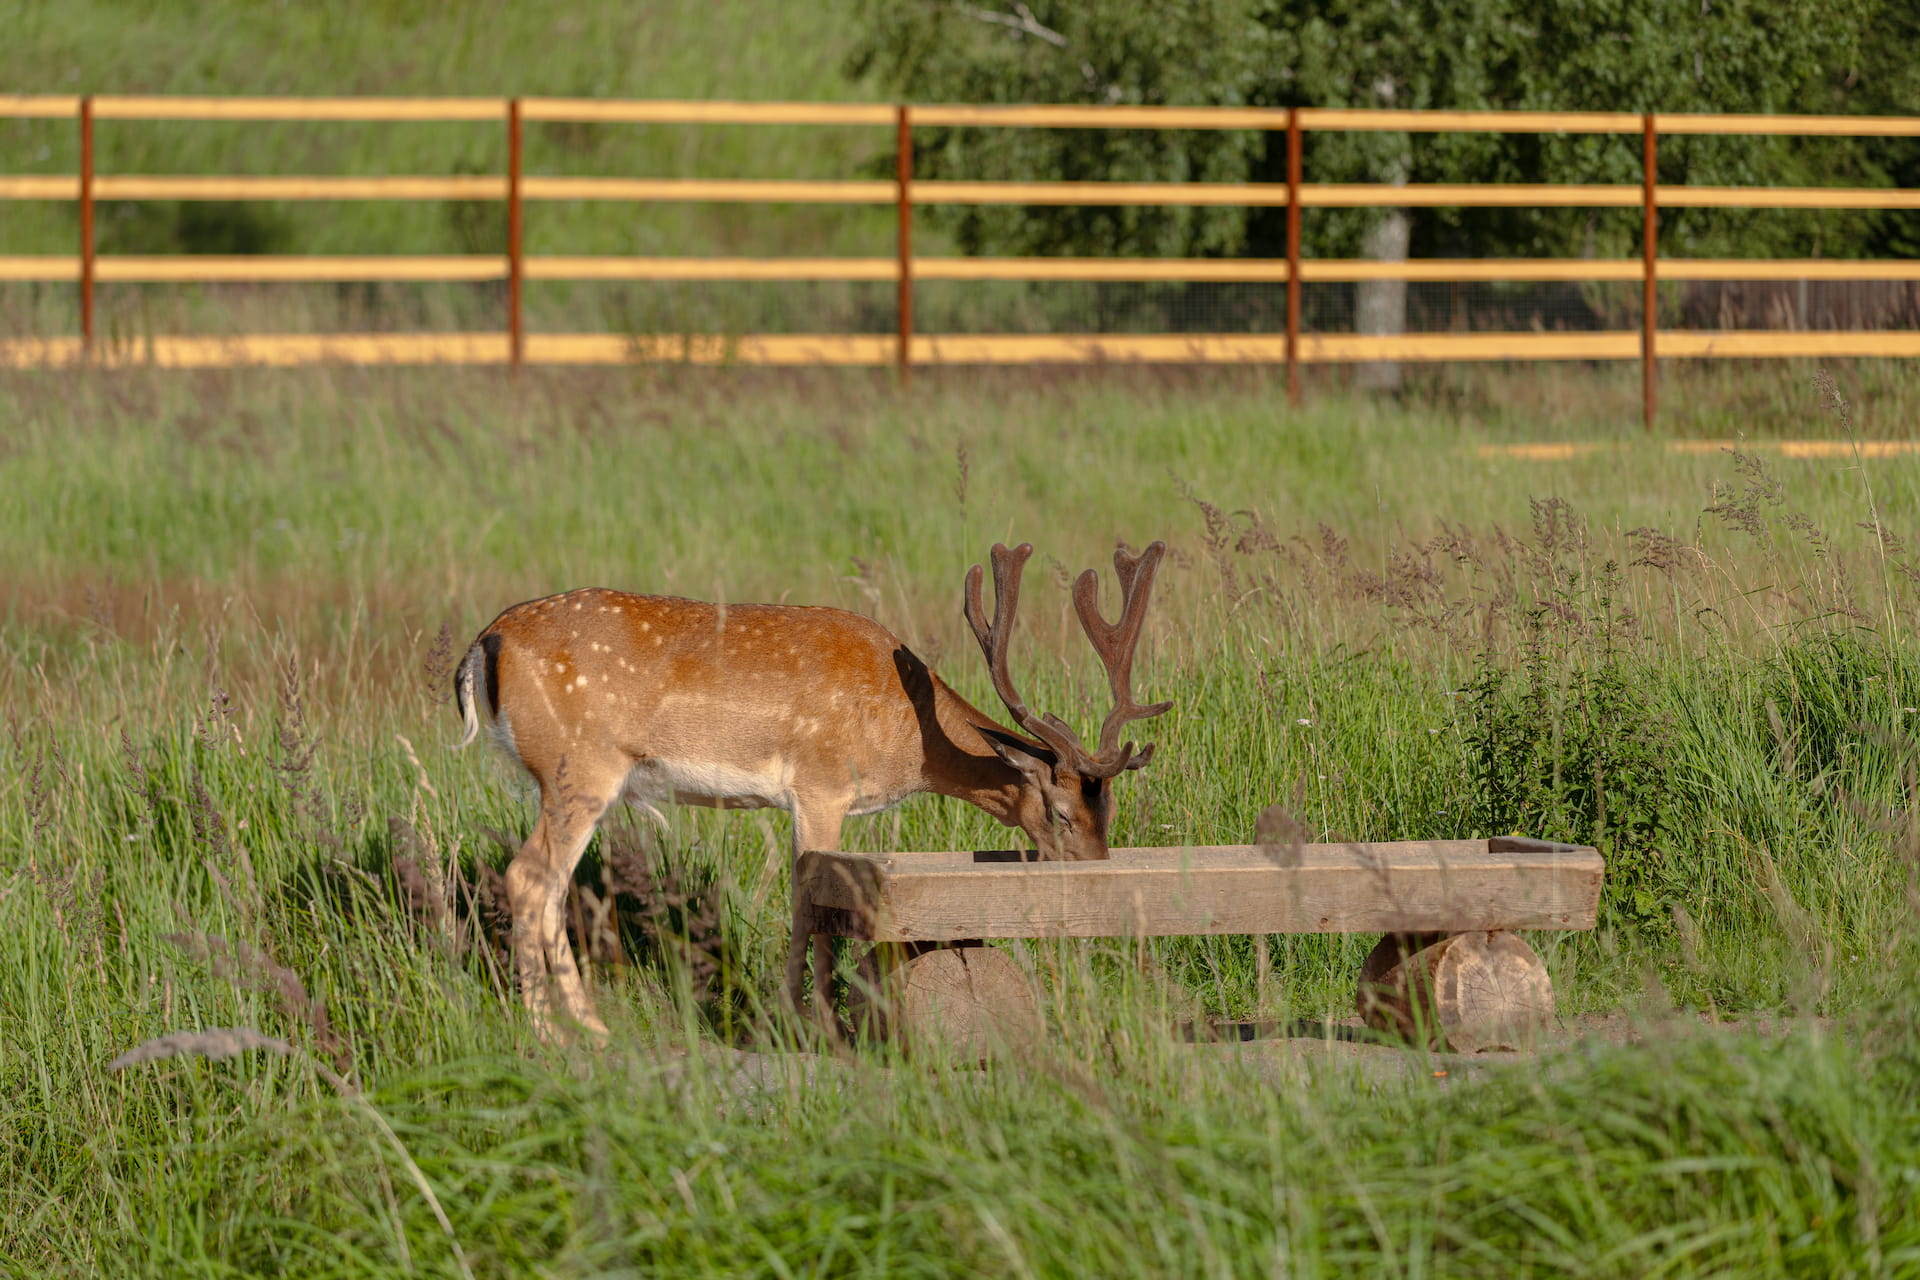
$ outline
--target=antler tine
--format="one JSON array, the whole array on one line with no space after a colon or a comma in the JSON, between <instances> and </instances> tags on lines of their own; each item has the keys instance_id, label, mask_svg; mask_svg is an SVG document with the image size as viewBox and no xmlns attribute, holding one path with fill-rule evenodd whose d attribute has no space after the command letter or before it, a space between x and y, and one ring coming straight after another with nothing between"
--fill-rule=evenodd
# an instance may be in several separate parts
<instances>
[{"instance_id":1,"label":"antler tine","mask_svg":"<svg viewBox=\"0 0 1920 1280\"><path fill-rule=\"evenodd\" d=\"M996 542L991 551L996 596L993 622L987 624L981 597L984 572L978 563L969 569L965 584L964 613L985 657L994 688L1019 727L1053 751L1058 759L1076 763L1088 757L1083 745L1068 727L1053 717L1035 717L1015 688L1008 669L1007 650L1018 605L1022 569L1034 550L1029 542L1012 549Z\"/></svg>"},{"instance_id":2,"label":"antler tine","mask_svg":"<svg viewBox=\"0 0 1920 1280\"><path fill-rule=\"evenodd\" d=\"M1114 562L1123 595L1119 622L1108 624L1098 609L1098 575L1092 568L1081 573L1074 586L1074 603L1084 629L1106 668L1115 705L1103 723L1095 765L1101 774L1112 777L1136 759L1132 742L1121 745L1120 734L1127 723L1164 714L1172 705L1171 701L1142 706L1134 701L1131 688L1131 669L1153 584L1166 544L1157 540L1138 555L1130 555L1123 543L1115 549ZM1136 757L1143 764L1154 749L1150 743Z\"/></svg>"}]
</instances>

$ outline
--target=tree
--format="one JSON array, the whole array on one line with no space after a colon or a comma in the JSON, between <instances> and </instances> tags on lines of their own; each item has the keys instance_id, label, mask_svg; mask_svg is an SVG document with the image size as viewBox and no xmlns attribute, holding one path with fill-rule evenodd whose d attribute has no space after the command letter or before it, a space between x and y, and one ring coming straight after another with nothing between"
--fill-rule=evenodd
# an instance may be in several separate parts
<instances>
[{"instance_id":1,"label":"tree","mask_svg":"<svg viewBox=\"0 0 1920 1280\"><path fill-rule=\"evenodd\" d=\"M853 72L879 75L911 100L1702 112L1910 113L1920 108L1919 17L1893 0L1466 0L1201 0L1145 6L1134 0L1037 0L1032 6L926 1L871 5ZM923 176L1038 176L1082 180L1285 181L1285 138L1280 133L949 129L925 131L915 163ZM1304 158L1310 182L1637 182L1642 168L1638 135L1313 133ZM1302 230L1308 256L1627 256L1638 251L1638 210L1523 209L1310 210ZM1283 255L1285 210L973 208L938 211L967 253L1234 256ZM1660 181L1734 185L1910 184L1920 180L1920 152L1910 140L1700 137L1662 139ZM1912 214L1684 209L1662 214L1663 251L1688 256L1848 256L1920 241ZM1396 324L1405 302L1391 288L1357 302L1373 326Z\"/></svg>"}]
</instances>

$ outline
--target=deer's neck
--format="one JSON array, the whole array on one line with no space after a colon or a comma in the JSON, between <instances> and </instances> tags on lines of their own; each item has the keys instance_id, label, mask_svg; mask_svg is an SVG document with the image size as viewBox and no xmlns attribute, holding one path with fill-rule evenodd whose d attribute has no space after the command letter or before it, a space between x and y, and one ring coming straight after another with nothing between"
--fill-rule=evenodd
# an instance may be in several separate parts
<instances>
[{"instance_id":1,"label":"deer's neck","mask_svg":"<svg viewBox=\"0 0 1920 1280\"><path fill-rule=\"evenodd\" d=\"M979 729L993 729L1014 736L1020 736L974 706L935 677L932 716L937 732L926 735L926 762L929 790L974 804L1005 825L1018 826L1019 797L1024 781L1020 773L997 755L982 736Z\"/></svg>"}]
</instances>

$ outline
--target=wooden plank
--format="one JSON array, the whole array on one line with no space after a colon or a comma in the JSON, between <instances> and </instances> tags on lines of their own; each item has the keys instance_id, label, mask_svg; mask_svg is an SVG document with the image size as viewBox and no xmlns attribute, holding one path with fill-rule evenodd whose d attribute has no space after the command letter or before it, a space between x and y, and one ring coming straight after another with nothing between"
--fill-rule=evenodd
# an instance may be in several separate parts
<instances>
[{"instance_id":1,"label":"wooden plank","mask_svg":"<svg viewBox=\"0 0 1920 1280\"><path fill-rule=\"evenodd\" d=\"M486 255L418 256L184 256L100 258L101 280L156 282L351 280L382 281L484 280L505 278L505 259ZM527 258L526 278L548 280L893 281L898 266L893 258L734 258L547 255ZM934 258L913 258L915 279L960 281L1183 282L1284 283L1285 260L1248 259ZM1339 259L1305 261L1301 274L1308 283L1385 279L1438 282L1511 281L1639 281L1642 267L1637 261L1572 259L1412 260L1402 263ZM1920 260L1660 260L1661 278L1681 280L1920 280ZM58 255L0 256L0 280L76 280L77 260Z\"/></svg>"},{"instance_id":2,"label":"wooden plank","mask_svg":"<svg viewBox=\"0 0 1920 1280\"><path fill-rule=\"evenodd\" d=\"M238 200L506 199L507 178L484 175L347 177L333 176L108 175L95 179L98 199ZM898 196L897 183L871 180L674 179L529 176L523 181L525 199L659 202L892 204ZM914 204L1116 205L1277 207L1287 204L1287 185L1268 183L982 182L929 180L912 183L909 194ZM1300 203L1307 207L1640 207L1641 188L1622 185L1443 184L1303 184ZM1656 192L1660 205L1678 207L1920 209L1920 190L1662 186ZM78 179L56 175L0 176L0 199L77 199Z\"/></svg>"},{"instance_id":3,"label":"wooden plank","mask_svg":"<svg viewBox=\"0 0 1920 1280\"><path fill-rule=\"evenodd\" d=\"M105 356L109 363L191 367L333 363L397 364L502 362L507 352L505 334L394 334L158 336ZM527 334L526 359L531 363L568 364L688 363L697 365L826 366L884 366L896 361L898 340L891 334L694 335L641 338L618 334ZM911 356L915 364L1082 364L1108 362L1187 364L1281 364L1285 358L1284 335L920 335L913 338ZM1300 355L1304 363L1342 363L1366 360L1441 361L1614 360L1638 357L1638 332L1589 333L1303 334ZM1920 358L1920 332L1709 333L1661 330L1662 358ZM0 367L29 368L63 364L70 358L61 338L0 340Z\"/></svg>"},{"instance_id":4,"label":"wooden plank","mask_svg":"<svg viewBox=\"0 0 1920 1280\"><path fill-rule=\"evenodd\" d=\"M117 175L95 178L95 198L112 200L503 200L508 192L505 176L384 176L378 177L284 176Z\"/></svg>"},{"instance_id":5,"label":"wooden plank","mask_svg":"<svg viewBox=\"0 0 1920 1280\"><path fill-rule=\"evenodd\" d=\"M918 335L914 337L910 356L915 364L1081 364L1107 362L1252 364L1284 361L1283 335ZM880 365L894 359L891 336L834 334L661 337L639 340L623 335L548 335L529 335L529 361L553 363L622 363L645 361L755 365ZM1637 355L1637 335L1631 333L1522 334L1302 335L1302 359L1333 363L1385 358L1423 360L1626 359Z\"/></svg>"},{"instance_id":6,"label":"wooden plank","mask_svg":"<svg viewBox=\"0 0 1920 1280\"><path fill-rule=\"evenodd\" d=\"M81 337L61 337L49 338L22 338L0 339L0 369L30 370L61 367L77 363L85 357L84 345Z\"/></svg>"},{"instance_id":7,"label":"wooden plank","mask_svg":"<svg viewBox=\"0 0 1920 1280\"><path fill-rule=\"evenodd\" d=\"M1515 259L1415 259L1397 263L1366 260L1305 260L1302 265L1303 282L1340 282L1389 279L1429 282L1578 281L1639 281L1643 269L1638 261L1607 259Z\"/></svg>"},{"instance_id":8,"label":"wooden plank","mask_svg":"<svg viewBox=\"0 0 1920 1280\"><path fill-rule=\"evenodd\" d=\"M1664 280L1842 280L1885 281L1920 280L1920 260L1837 260L1829 259L1719 260L1662 258L1659 263L1659 276Z\"/></svg>"},{"instance_id":9,"label":"wooden plank","mask_svg":"<svg viewBox=\"0 0 1920 1280\"><path fill-rule=\"evenodd\" d=\"M81 261L78 255L23 255L0 257L0 281L31 281L76 282L80 279Z\"/></svg>"},{"instance_id":10,"label":"wooden plank","mask_svg":"<svg viewBox=\"0 0 1920 1280\"><path fill-rule=\"evenodd\" d=\"M1285 206L1288 198L1285 183L1170 183L1105 181L1097 182L998 182L942 180L920 180L911 185L911 198L914 204L1012 204L1059 206L1165 205L1170 206Z\"/></svg>"},{"instance_id":11,"label":"wooden plank","mask_svg":"<svg viewBox=\"0 0 1920 1280\"><path fill-rule=\"evenodd\" d=\"M225 368L252 366L283 367L331 363L361 365L470 364L503 364L508 356L506 334L429 334L169 335L98 346L91 360L102 367ZM0 339L0 368L45 368L73 364L87 357L79 338Z\"/></svg>"},{"instance_id":12,"label":"wooden plank","mask_svg":"<svg viewBox=\"0 0 1920 1280\"><path fill-rule=\"evenodd\" d=\"M301 97L162 95L97 95L94 100L96 117L120 119L226 121L500 121L506 119L506 99L491 97Z\"/></svg>"},{"instance_id":13,"label":"wooden plank","mask_svg":"<svg viewBox=\"0 0 1920 1280\"><path fill-rule=\"evenodd\" d=\"M526 259L526 278L552 280L725 280L894 281L899 268L894 258L799 258L580 256L547 255Z\"/></svg>"},{"instance_id":14,"label":"wooden plank","mask_svg":"<svg viewBox=\"0 0 1920 1280\"><path fill-rule=\"evenodd\" d=\"M483 281L507 278L507 259L496 255L407 256L249 256L171 255L102 257L97 260L97 279L102 281L154 283L161 282L200 283L240 282L255 283L360 281L387 282Z\"/></svg>"},{"instance_id":15,"label":"wooden plank","mask_svg":"<svg viewBox=\"0 0 1920 1280\"><path fill-rule=\"evenodd\" d=\"M1436 184L1307 184L1301 187L1301 204L1311 207L1639 207L1643 198L1640 184Z\"/></svg>"},{"instance_id":16,"label":"wooden plank","mask_svg":"<svg viewBox=\"0 0 1920 1280\"><path fill-rule=\"evenodd\" d=\"M526 359L532 363L561 364L616 364L662 362L708 365L799 366L882 366L895 362L897 339L892 333L865 335L809 334L787 335L749 335L733 338L709 335L640 337L616 334L527 334Z\"/></svg>"},{"instance_id":17,"label":"wooden plank","mask_svg":"<svg viewBox=\"0 0 1920 1280\"><path fill-rule=\"evenodd\" d=\"M0 94L0 118L74 118L79 114L80 95Z\"/></svg>"},{"instance_id":18,"label":"wooden plank","mask_svg":"<svg viewBox=\"0 0 1920 1280\"><path fill-rule=\"evenodd\" d=\"M584 123L780 124L793 125L893 125L896 109L892 104L660 100L616 100L530 97L523 99L522 119Z\"/></svg>"},{"instance_id":19,"label":"wooden plank","mask_svg":"<svg viewBox=\"0 0 1920 1280\"><path fill-rule=\"evenodd\" d=\"M1728 114L1656 113L1656 131L1665 134L1713 134L1811 136L1920 136L1920 117L1827 116Z\"/></svg>"},{"instance_id":20,"label":"wooden plank","mask_svg":"<svg viewBox=\"0 0 1920 1280\"><path fill-rule=\"evenodd\" d=\"M941 335L915 334L910 354L913 363L935 365L1139 363L1280 364L1286 355L1283 335ZM893 361L892 336L835 334L658 337L643 340L616 334L546 335L528 336L528 359L532 362L606 364L653 361L754 365L881 365ZM1420 360L1628 359L1639 354L1636 333L1496 333L1492 334L1303 335L1301 357L1309 362L1337 363L1386 358Z\"/></svg>"},{"instance_id":21,"label":"wooden plank","mask_svg":"<svg viewBox=\"0 0 1920 1280\"><path fill-rule=\"evenodd\" d=\"M1687 439L1666 441L1663 447L1669 453L1693 455L1719 454L1734 450L1778 453L1783 458L1803 459L1878 458L1906 457L1920 452L1920 441L1900 439L1834 440L1807 439L1786 440ZM1477 445L1474 451L1483 458L1511 458L1530 461L1563 461L1591 456L1615 445L1594 441L1538 441Z\"/></svg>"},{"instance_id":22,"label":"wooden plank","mask_svg":"<svg viewBox=\"0 0 1920 1280\"><path fill-rule=\"evenodd\" d=\"M1635 360L1640 354L1640 334L1632 331L1592 332L1437 333L1392 335L1309 334L1302 337L1302 359L1320 363L1343 363L1378 360L1423 361Z\"/></svg>"},{"instance_id":23,"label":"wooden plank","mask_svg":"<svg viewBox=\"0 0 1920 1280\"><path fill-rule=\"evenodd\" d=\"M523 184L523 197L530 200L618 200L647 202L894 204L897 194L896 182L868 180L822 181L764 179L655 179L527 176Z\"/></svg>"},{"instance_id":24,"label":"wooden plank","mask_svg":"<svg viewBox=\"0 0 1920 1280\"><path fill-rule=\"evenodd\" d=\"M915 258L913 271L917 279L1057 281L1208 281L1245 283L1286 281L1286 262L1280 259L941 258ZM1356 259L1309 259L1302 263L1302 280L1309 282L1344 282L1389 279L1429 282L1587 281L1640 282L1644 265L1637 259L1416 259L1395 263ZM1920 280L1920 260L1754 260L1660 259L1662 279L1703 280Z\"/></svg>"},{"instance_id":25,"label":"wooden plank","mask_svg":"<svg viewBox=\"0 0 1920 1280\"><path fill-rule=\"evenodd\" d=\"M1719 454L1735 450L1776 452L1784 458L1802 459L1873 458L1905 457L1920 452L1920 441L1900 439L1833 440L1829 439L1769 440L1702 439L1668 441L1666 447L1669 452L1692 454Z\"/></svg>"},{"instance_id":26,"label":"wooden plank","mask_svg":"<svg viewBox=\"0 0 1920 1280\"><path fill-rule=\"evenodd\" d=\"M1168 282L1206 281L1246 283L1286 281L1287 267L1284 259L974 258L970 257L914 258L913 273L917 280L981 281Z\"/></svg>"},{"instance_id":27,"label":"wooden plank","mask_svg":"<svg viewBox=\"0 0 1920 1280\"><path fill-rule=\"evenodd\" d=\"M1286 127L1288 114L1286 108L1188 107L1127 105L1093 106L1034 105L916 104L911 109L916 125L1004 127L1170 129L1240 129L1281 130Z\"/></svg>"},{"instance_id":28,"label":"wooden plank","mask_svg":"<svg viewBox=\"0 0 1920 1280\"><path fill-rule=\"evenodd\" d=\"M1292 851L1233 845L1184 849L1115 849L1107 862L1021 863L1009 852L871 854L808 852L795 870L800 901L813 911L816 931L880 941L950 941L963 938L1180 936L1218 934L1454 931L1504 929L1586 929L1594 926L1604 869L1599 853L1585 847L1545 845L1492 851L1485 840L1375 844L1309 844Z\"/></svg>"},{"instance_id":29,"label":"wooden plank","mask_svg":"<svg viewBox=\"0 0 1920 1280\"><path fill-rule=\"evenodd\" d=\"M1719 207L1776 209L1920 209L1920 190L1837 188L1725 187L1677 185L1658 187L1657 200L1662 207Z\"/></svg>"},{"instance_id":30,"label":"wooden plank","mask_svg":"<svg viewBox=\"0 0 1920 1280\"><path fill-rule=\"evenodd\" d=\"M1637 113L1605 112L1398 110L1358 110L1303 107L1299 113L1303 129L1354 131L1555 133L1639 133L1643 118Z\"/></svg>"},{"instance_id":31,"label":"wooden plank","mask_svg":"<svg viewBox=\"0 0 1920 1280\"><path fill-rule=\"evenodd\" d=\"M0 200L78 200L80 192L80 179L76 176L52 175L0 175Z\"/></svg>"},{"instance_id":32,"label":"wooden plank","mask_svg":"<svg viewBox=\"0 0 1920 1280\"><path fill-rule=\"evenodd\" d=\"M1920 356L1920 331L1808 331L1786 332L1750 331L1731 332L1661 331L1660 352L1663 357L1718 358L1907 358Z\"/></svg>"}]
</instances>

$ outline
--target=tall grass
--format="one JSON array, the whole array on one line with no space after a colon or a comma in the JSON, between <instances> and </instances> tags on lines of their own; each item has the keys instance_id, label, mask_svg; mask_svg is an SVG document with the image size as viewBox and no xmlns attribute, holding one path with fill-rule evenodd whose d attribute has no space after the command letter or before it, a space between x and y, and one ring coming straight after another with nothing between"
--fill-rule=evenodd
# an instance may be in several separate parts
<instances>
[{"instance_id":1,"label":"tall grass","mask_svg":"<svg viewBox=\"0 0 1920 1280\"><path fill-rule=\"evenodd\" d=\"M1910 636L1914 460L1807 463L1757 453L1674 455L1650 441L1548 467L1482 456L1486 433L1441 411L1324 399L1292 415L1270 382L1135 378L930 380L908 398L859 377L531 376L514 388L467 375L330 371L188 377L24 375L1 383L0 705L0 1255L25 1274L458 1273L449 1234L475 1275L976 1273L1901 1274L1919 1266L1913 731L1920 681ZM530 800L478 752L449 754L448 664L500 606L574 584L841 604L877 615L984 706L992 699L959 625L959 576L997 538L1039 545L1016 661L1033 700L1081 722L1098 716L1100 679L1066 606L1065 573L1158 535L1172 544L1136 683L1174 701L1153 766L1119 784L1118 843L1243 842L1273 802L1328 838L1406 839L1522 831L1598 843L1611 869L1599 930L1538 938L1573 1034L1595 1013L1646 1019L1648 1044L1560 1051L1528 1064L1357 1058L1339 1040L1193 1046L1175 1028L1197 1018L1342 1019L1368 938L1294 937L1231 939L1031 945L1015 952L1041 983L1050 1037L988 1072L944 1071L876 1049L803 1054L772 1008L785 940L784 817L686 812L602 839L580 874L580 943L616 1044L602 1055L537 1047L507 985L494 876L531 817ZM926 799L847 827L851 848L1000 846L1008 835L961 805ZM244 1026L293 1048L102 1070L123 1049L167 1032ZM1766 432L1832 429L1811 390ZM1686 1031L1723 1018L1778 1024L1771 1036Z\"/></svg>"}]
</instances>

